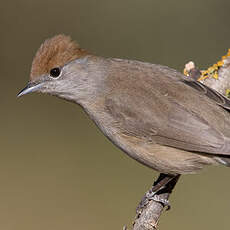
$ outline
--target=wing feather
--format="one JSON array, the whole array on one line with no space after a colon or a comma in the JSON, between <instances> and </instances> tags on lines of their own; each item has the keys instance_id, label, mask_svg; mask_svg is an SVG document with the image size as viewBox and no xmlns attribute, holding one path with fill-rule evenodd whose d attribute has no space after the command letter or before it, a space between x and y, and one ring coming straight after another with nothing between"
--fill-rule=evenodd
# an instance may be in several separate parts
<instances>
[{"instance_id":1,"label":"wing feather","mask_svg":"<svg viewBox=\"0 0 230 230\"><path fill-rule=\"evenodd\" d=\"M134 78L133 73L129 81L120 82L120 89L112 92L106 100L105 106L119 127L125 135L135 136L143 139L143 143L154 143L177 148L193 152L199 152L211 154L230 155L230 117L228 113L225 109L230 110L230 101L225 97L214 90L200 83L193 80L186 80L178 73L179 76L175 79L164 75L156 79L156 76L147 76L143 84L143 79ZM131 83L134 90L130 91L130 81Z\"/></svg>"}]
</instances>

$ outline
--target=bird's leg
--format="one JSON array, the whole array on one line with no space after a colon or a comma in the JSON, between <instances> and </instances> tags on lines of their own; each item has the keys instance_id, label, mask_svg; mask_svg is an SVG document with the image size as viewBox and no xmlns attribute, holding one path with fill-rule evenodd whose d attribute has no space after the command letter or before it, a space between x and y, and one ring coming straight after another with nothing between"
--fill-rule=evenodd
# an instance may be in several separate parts
<instances>
[{"instance_id":1,"label":"bird's leg","mask_svg":"<svg viewBox=\"0 0 230 230\"><path fill-rule=\"evenodd\" d=\"M163 205L168 207L168 210L170 207L168 199L162 199L160 196L160 194L165 193L171 193L172 190L177 182L178 178L179 180L179 175L177 175L175 176L161 173L157 180L154 183L150 190L146 192L144 196L138 206L136 211L138 213L148 204L150 200L154 200L154 201L162 203Z\"/></svg>"}]
</instances>

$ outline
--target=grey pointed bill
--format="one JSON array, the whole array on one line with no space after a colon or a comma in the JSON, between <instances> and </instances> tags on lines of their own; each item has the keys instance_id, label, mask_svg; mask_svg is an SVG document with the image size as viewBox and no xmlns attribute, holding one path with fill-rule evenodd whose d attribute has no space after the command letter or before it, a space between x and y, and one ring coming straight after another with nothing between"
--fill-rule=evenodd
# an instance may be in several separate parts
<instances>
[{"instance_id":1,"label":"grey pointed bill","mask_svg":"<svg viewBox=\"0 0 230 230\"><path fill-rule=\"evenodd\" d=\"M43 83L30 83L16 95L18 96L16 97L20 97L26 94L38 91L41 87L42 87Z\"/></svg>"}]
</instances>

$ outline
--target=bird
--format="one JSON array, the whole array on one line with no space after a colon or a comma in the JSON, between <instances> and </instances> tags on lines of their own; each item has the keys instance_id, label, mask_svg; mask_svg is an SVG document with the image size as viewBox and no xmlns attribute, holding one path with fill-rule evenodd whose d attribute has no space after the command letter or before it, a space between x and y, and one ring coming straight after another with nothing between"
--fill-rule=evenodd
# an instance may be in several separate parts
<instances>
[{"instance_id":1,"label":"bird","mask_svg":"<svg viewBox=\"0 0 230 230\"><path fill-rule=\"evenodd\" d=\"M161 176L160 181L151 188L151 197L153 197L171 181L179 178L180 175L196 173L208 165L221 165L230 166L230 100L216 91L193 79L169 67L157 64L148 63L135 60L129 60L97 56L86 50L81 48L76 41L72 40L70 36L61 34L45 40L37 51L32 63L30 79L26 87L19 93L18 97L34 92L46 93L74 103L80 105L106 137L115 145L132 158L150 168L159 172Z\"/></svg>"}]
</instances>

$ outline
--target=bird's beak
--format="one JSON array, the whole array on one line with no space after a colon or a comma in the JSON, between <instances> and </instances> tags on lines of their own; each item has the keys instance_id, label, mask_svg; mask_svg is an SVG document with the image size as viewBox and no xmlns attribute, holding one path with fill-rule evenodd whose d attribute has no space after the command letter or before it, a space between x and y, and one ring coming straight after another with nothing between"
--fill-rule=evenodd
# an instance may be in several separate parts
<instances>
[{"instance_id":1,"label":"bird's beak","mask_svg":"<svg viewBox=\"0 0 230 230\"><path fill-rule=\"evenodd\" d=\"M36 82L29 82L31 83L27 83L29 84L17 94L17 97L20 97L26 94L38 91L42 86L43 84L43 82L39 82L35 83Z\"/></svg>"}]
</instances>

